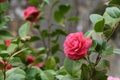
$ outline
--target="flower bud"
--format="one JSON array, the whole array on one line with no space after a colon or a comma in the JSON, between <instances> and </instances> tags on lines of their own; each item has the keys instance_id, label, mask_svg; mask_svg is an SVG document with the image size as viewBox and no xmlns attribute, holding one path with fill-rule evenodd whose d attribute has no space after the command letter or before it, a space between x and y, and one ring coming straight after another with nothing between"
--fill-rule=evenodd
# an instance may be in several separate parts
<instances>
[{"instance_id":1,"label":"flower bud","mask_svg":"<svg viewBox=\"0 0 120 80\"><path fill-rule=\"evenodd\" d=\"M40 13L39 12L36 7L30 6L31 7L27 7L24 11L24 16L26 20L32 22L36 22L38 19Z\"/></svg>"},{"instance_id":2,"label":"flower bud","mask_svg":"<svg viewBox=\"0 0 120 80\"><path fill-rule=\"evenodd\" d=\"M28 56L27 59L28 64L29 63L33 63L35 59L34 60L33 56Z\"/></svg>"},{"instance_id":3,"label":"flower bud","mask_svg":"<svg viewBox=\"0 0 120 80\"><path fill-rule=\"evenodd\" d=\"M11 42L11 40L5 40L5 44L7 47L10 46Z\"/></svg>"}]
</instances>

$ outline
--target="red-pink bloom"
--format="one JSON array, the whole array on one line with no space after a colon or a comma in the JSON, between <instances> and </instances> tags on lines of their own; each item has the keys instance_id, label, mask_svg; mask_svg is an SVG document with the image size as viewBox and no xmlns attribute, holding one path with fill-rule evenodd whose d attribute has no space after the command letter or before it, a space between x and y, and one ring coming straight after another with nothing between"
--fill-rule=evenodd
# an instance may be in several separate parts
<instances>
[{"instance_id":1,"label":"red-pink bloom","mask_svg":"<svg viewBox=\"0 0 120 80\"><path fill-rule=\"evenodd\" d=\"M27 58L27 62L30 63L34 62L35 58L34 60L33 56L28 56Z\"/></svg>"},{"instance_id":2,"label":"red-pink bloom","mask_svg":"<svg viewBox=\"0 0 120 80\"><path fill-rule=\"evenodd\" d=\"M86 38L84 37L82 32L75 32L77 33L72 33L67 36L65 41L64 44L64 51L67 57L73 60L78 60L87 55L88 51L88 50L91 46L92 44L92 40L90 38Z\"/></svg>"},{"instance_id":3,"label":"red-pink bloom","mask_svg":"<svg viewBox=\"0 0 120 80\"><path fill-rule=\"evenodd\" d=\"M7 0L0 0L0 2L5 2Z\"/></svg>"},{"instance_id":4,"label":"red-pink bloom","mask_svg":"<svg viewBox=\"0 0 120 80\"><path fill-rule=\"evenodd\" d=\"M5 44L7 47L10 46L11 42L11 40L5 40Z\"/></svg>"},{"instance_id":5,"label":"red-pink bloom","mask_svg":"<svg viewBox=\"0 0 120 80\"><path fill-rule=\"evenodd\" d=\"M29 6L31 7L27 7L24 11L24 15L25 19L31 22L36 22L38 18L40 13L39 12L36 8L37 7Z\"/></svg>"},{"instance_id":6,"label":"red-pink bloom","mask_svg":"<svg viewBox=\"0 0 120 80\"><path fill-rule=\"evenodd\" d=\"M39 68L43 66L43 64L41 63L37 63L35 66Z\"/></svg>"},{"instance_id":7,"label":"red-pink bloom","mask_svg":"<svg viewBox=\"0 0 120 80\"><path fill-rule=\"evenodd\" d=\"M120 78L117 78L110 76L106 79L109 80L120 80Z\"/></svg>"}]
</instances>

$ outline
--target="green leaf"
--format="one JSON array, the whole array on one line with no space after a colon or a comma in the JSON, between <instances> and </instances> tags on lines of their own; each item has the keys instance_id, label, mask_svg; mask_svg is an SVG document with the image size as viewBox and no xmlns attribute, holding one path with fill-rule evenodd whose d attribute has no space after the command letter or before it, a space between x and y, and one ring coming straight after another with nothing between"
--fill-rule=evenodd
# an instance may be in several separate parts
<instances>
[{"instance_id":1,"label":"green leaf","mask_svg":"<svg viewBox=\"0 0 120 80\"><path fill-rule=\"evenodd\" d=\"M68 73L72 75L75 75L80 69L82 65L82 60L78 61L71 60L68 58L66 58L64 62L64 66Z\"/></svg>"},{"instance_id":2,"label":"green leaf","mask_svg":"<svg viewBox=\"0 0 120 80\"><path fill-rule=\"evenodd\" d=\"M2 65L4 64L0 62L0 68L1 68L5 67ZM0 58L0 60L1 60L1 59Z\"/></svg>"},{"instance_id":3,"label":"green leaf","mask_svg":"<svg viewBox=\"0 0 120 80\"><path fill-rule=\"evenodd\" d=\"M90 75L90 71L91 72L89 67L91 67L86 64L82 64L81 70L82 68L81 80L87 80ZM92 65L91 63L90 65Z\"/></svg>"},{"instance_id":4,"label":"green leaf","mask_svg":"<svg viewBox=\"0 0 120 80\"><path fill-rule=\"evenodd\" d=\"M107 80L107 74L106 76L107 71L105 70L101 70L103 71L95 71L93 75L94 75L92 80L102 80L100 79L104 80Z\"/></svg>"},{"instance_id":5,"label":"green leaf","mask_svg":"<svg viewBox=\"0 0 120 80\"><path fill-rule=\"evenodd\" d=\"M52 4L52 9L61 1L57 0L53 2L55 3Z\"/></svg>"},{"instance_id":6,"label":"green leaf","mask_svg":"<svg viewBox=\"0 0 120 80\"><path fill-rule=\"evenodd\" d=\"M61 79L58 80L75 80L72 76L68 75L63 76Z\"/></svg>"},{"instance_id":7,"label":"green leaf","mask_svg":"<svg viewBox=\"0 0 120 80\"><path fill-rule=\"evenodd\" d=\"M68 19L68 21L72 22L76 21L75 22L80 20L80 18L78 17L72 17Z\"/></svg>"},{"instance_id":8,"label":"green leaf","mask_svg":"<svg viewBox=\"0 0 120 80\"><path fill-rule=\"evenodd\" d=\"M106 7L106 11L108 14L109 15L113 18L120 18L120 9L116 7L108 7L107 9Z\"/></svg>"},{"instance_id":9,"label":"green leaf","mask_svg":"<svg viewBox=\"0 0 120 80\"><path fill-rule=\"evenodd\" d=\"M20 58L21 57L15 57L11 59L9 63L13 66L19 67L18 66L21 68L25 68L25 66L22 62Z\"/></svg>"},{"instance_id":10,"label":"green leaf","mask_svg":"<svg viewBox=\"0 0 120 80\"><path fill-rule=\"evenodd\" d=\"M26 75L26 72L25 74L24 70L21 69L17 67L18 68L13 68L7 71L6 74L7 76L11 76L11 74L17 74Z\"/></svg>"},{"instance_id":11,"label":"green leaf","mask_svg":"<svg viewBox=\"0 0 120 80\"><path fill-rule=\"evenodd\" d=\"M68 4L64 4L66 5L61 5L59 6L59 10L62 15L66 15L70 9L72 7Z\"/></svg>"},{"instance_id":12,"label":"green leaf","mask_svg":"<svg viewBox=\"0 0 120 80\"><path fill-rule=\"evenodd\" d=\"M71 7L69 4L64 4L66 5L60 5L58 11L57 9L54 13L54 18L56 22L62 26L64 26L65 18L66 14L67 14Z\"/></svg>"},{"instance_id":13,"label":"green leaf","mask_svg":"<svg viewBox=\"0 0 120 80\"><path fill-rule=\"evenodd\" d=\"M45 70L44 72L49 79L50 80L55 80L55 78L56 72L53 70Z\"/></svg>"},{"instance_id":14,"label":"green leaf","mask_svg":"<svg viewBox=\"0 0 120 80\"><path fill-rule=\"evenodd\" d=\"M25 80L26 76L26 74L22 69L18 68L13 68L11 69L6 72L7 76L7 79L5 80Z\"/></svg>"},{"instance_id":15,"label":"green leaf","mask_svg":"<svg viewBox=\"0 0 120 80\"><path fill-rule=\"evenodd\" d=\"M100 71L105 70L111 69L110 68L110 62L107 60L101 60L96 67L96 70Z\"/></svg>"},{"instance_id":16,"label":"green leaf","mask_svg":"<svg viewBox=\"0 0 120 80\"><path fill-rule=\"evenodd\" d=\"M49 56L45 64L45 68L48 69L55 69L56 65L56 62L54 57L52 55L50 58Z\"/></svg>"},{"instance_id":17,"label":"green leaf","mask_svg":"<svg viewBox=\"0 0 120 80\"><path fill-rule=\"evenodd\" d=\"M49 80L49 79L45 73L41 70L40 71L41 80Z\"/></svg>"},{"instance_id":18,"label":"green leaf","mask_svg":"<svg viewBox=\"0 0 120 80\"><path fill-rule=\"evenodd\" d=\"M0 55L1 57L5 57L9 56L9 52L8 51L4 51L4 50L0 52Z\"/></svg>"},{"instance_id":19,"label":"green leaf","mask_svg":"<svg viewBox=\"0 0 120 80\"><path fill-rule=\"evenodd\" d=\"M104 56L112 55L113 53L113 49L114 51L113 46L108 46L102 53L101 55Z\"/></svg>"},{"instance_id":20,"label":"green leaf","mask_svg":"<svg viewBox=\"0 0 120 80\"><path fill-rule=\"evenodd\" d=\"M25 76L20 74L11 74L11 76L10 76L5 80L25 80Z\"/></svg>"},{"instance_id":21,"label":"green leaf","mask_svg":"<svg viewBox=\"0 0 120 80\"><path fill-rule=\"evenodd\" d=\"M50 2L49 0L43 0L42 4L40 5L43 7L51 3Z\"/></svg>"},{"instance_id":22,"label":"green leaf","mask_svg":"<svg viewBox=\"0 0 120 80\"><path fill-rule=\"evenodd\" d=\"M0 51L3 50L5 50L6 49L6 45L2 44L0 44Z\"/></svg>"},{"instance_id":23,"label":"green leaf","mask_svg":"<svg viewBox=\"0 0 120 80\"><path fill-rule=\"evenodd\" d=\"M105 21L103 17L100 15L96 14L92 14L91 16L90 14L90 19L94 25L94 30L97 32L102 32L104 28Z\"/></svg>"},{"instance_id":24,"label":"green leaf","mask_svg":"<svg viewBox=\"0 0 120 80\"><path fill-rule=\"evenodd\" d=\"M86 37L92 37L92 35L94 32L94 30L89 30L83 35Z\"/></svg>"},{"instance_id":25,"label":"green leaf","mask_svg":"<svg viewBox=\"0 0 120 80\"><path fill-rule=\"evenodd\" d=\"M54 18L56 22L63 26L64 26L64 18L66 18L62 15L60 11L55 11L54 14Z\"/></svg>"},{"instance_id":26,"label":"green leaf","mask_svg":"<svg viewBox=\"0 0 120 80\"><path fill-rule=\"evenodd\" d=\"M110 5L119 5L120 7L120 0L112 0L107 3Z\"/></svg>"},{"instance_id":27,"label":"green leaf","mask_svg":"<svg viewBox=\"0 0 120 80\"><path fill-rule=\"evenodd\" d=\"M27 36L30 26L30 23L28 22L24 24L20 27L19 31L19 35L21 38Z\"/></svg>"},{"instance_id":28,"label":"green leaf","mask_svg":"<svg viewBox=\"0 0 120 80\"><path fill-rule=\"evenodd\" d=\"M48 31L46 30L42 30L41 33L42 37L48 37L49 35Z\"/></svg>"},{"instance_id":29,"label":"green leaf","mask_svg":"<svg viewBox=\"0 0 120 80\"><path fill-rule=\"evenodd\" d=\"M97 45L97 44L96 40L93 40L92 43L92 45L89 49L89 51L95 51L95 49Z\"/></svg>"},{"instance_id":30,"label":"green leaf","mask_svg":"<svg viewBox=\"0 0 120 80\"><path fill-rule=\"evenodd\" d=\"M39 6L39 0L30 0L27 2L31 5L35 6Z\"/></svg>"},{"instance_id":31,"label":"green leaf","mask_svg":"<svg viewBox=\"0 0 120 80\"><path fill-rule=\"evenodd\" d=\"M57 74L62 75L67 75L68 73L64 67L63 65L61 68L60 66L60 68L57 72Z\"/></svg>"},{"instance_id":32,"label":"green leaf","mask_svg":"<svg viewBox=\"0 0 120 80\"><path fill-rule=\"evenodd\" d=\"M13 39L13 35L9 32L6 30L0 30L0 39L4 40L9 39Z\"/></svg>"},{"instance_id":33,"label":"green leaf","mask_svg":"<svg viewBox=\"0 0 120 80\"><path fill-rule=\"evenodd\" d=\"M107 23L104 27L104 32L103 32L107 39L111 34L112 32L112 29Z\"/></svg>"},{"instance_id":34,"label":"green leaf","mask_svg":"<svg viewBox=\"0 0 120 80\"><path fill-rule=\"evenodd\" d=\"M120 49L114 49L114 53L119 54L120 54Z\"/></svg>"},{"instance_id":35,"label":"green leaf","mask_svg":"<svg viewBox=\"0 0 120 80\"><path fill-rule=\"evenodd\" d=\"M46 53L47 50L43 47L41 47L37 49L40 55L41 54Z\"/></svg>"},{"instance_id":36,"label":"green leaf","mask_svg":"<svg viewBox=\"0 0 120 80\"><path fill-rule=\"evenodd\" d=\"M0 3L0 14L1 14L8 10L9 4L7 1L5 2Z\"/></svg>"},{"instance_id":37,"label":"green leaf","mask_svg":"<svg viewBox=\"0 0 120 80\"><path fill-rule=\"evenodd\" d=\"M51 49L51 53L53 54L57 53L57 52L59 49L59 44L54 45Z\"/></svg>"},{"instance_id":38,"label":"green leaf","mask_svg":"<svg viewBox=\"0 0 120 80\"><path fill-rule=\"evenodd\" d=\"M0 80L3 80L4 76L3 72L1 70L0 72Z\"/></svg>"},{"instance_id":39,"label":"green leaf","mask_svg":"<svg viewBox=\"0 0 120 80\"><path fill-rule=\"evenodd\" d=\"M14 52L18 46L16 45L18 44L12 44L14 43L10 44L10 45L7 49L7 50L10 54Z\"/></svg>"},{"instance_id":40,"label":"green leaf","mask_svg":"<svg viewBox=\"0 0 120 80\"><path fill-rule=\"evenodd\" d=\"M60 29L54 29L56 30L52 31L51 36L53 37L58 35L62 35L66 36L67 34L68 33L64 30Z\"/></svg>"},{"instance_id":41,"label":"green leaf","mask_svg":"<svg viewBox=\"0 0 120 80\"><path fill-rule=\"evenodd\" d=\"M32 36L30 40L28 41L31 42L39 41L41 39L37 36Z\"/></svg>"},{"instance_id":42,"label":"green leaf","mask_svg":"<svg viewBox=\"0 0 120 80\"><path fill-rule=\"evenodd\" d=\"M108 14L106 11L103 16L105 19L105 24L109 25L111 28L115 27L115 24L120 20L117 18L113 18L109 15Z\"/></svg>"},{"instance_id":43,"label":"green leaf","mask_svg":"<svg viewBox=\"0 0 120 80\"><path fill-rule=\"evenodd\" d=\"M35 79L36 75L40 74L38 75L40 75L41 70L37 67L30 67L32 68L28 68L26 72L27 76L26 74L26 79L29 80L37 80Z\"/></svg>"},{"instance_id":44,"label":"green leaf","mask_svg":"<svg viewBox=\"0 0 120 80\"><path fill-rule=\"evenodd\" d=\"M51 2L49 0L43 0L43 3L44 1L47 5L48 4Z\"/></svg>"}]
</instances>

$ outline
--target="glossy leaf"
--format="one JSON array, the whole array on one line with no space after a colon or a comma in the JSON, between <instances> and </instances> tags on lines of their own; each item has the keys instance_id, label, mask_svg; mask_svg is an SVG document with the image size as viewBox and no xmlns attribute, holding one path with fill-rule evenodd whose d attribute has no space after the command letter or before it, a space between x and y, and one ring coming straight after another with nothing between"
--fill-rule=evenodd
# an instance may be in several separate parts
<instances>
[{"instance_id":1,"label":"glossy leaf","mask_svg":"<svg viewBox=\"0 0 120 80\"><path fill-rule=\"evenodd\" d=\"M114 53L119 54L120 54L120 49L114 49Z\"/></svg>"},{"instance_id":2,"label":"glossy leaf","mask_svg":"<svg viewBox=\"0 0 120 80\"><path fill-rule=\"evenodd\" d=\"M108 14L109 15L113 18L120 18L120 9L116 7L108 7L107 9L106 7L106 11Z\"/></svg>"},{"instance_id":3,"label":"glossy leaf","mask_svg":"<svg viewBox=\"0 0 120 80\"><path fill-rule=\"evenodd\" d=\"M40 39L40 38L36 36L32 36L30 40L28 41L33 42L41 40Z\"/></svg>"},{"instance_id":4,"label":"glossy leaf","mask_svg":"<svg viewBox=\"0 0 120 80\"><path fill-rule=\"evenodd\" d=\"M40 75L41 70L37 67L30 67L32 68L28 68L26 72L27 73L26 78L26 80L37 80L35 79L37 75L41 76Z\"/></svg>"},{"instance_id":5,"label":"glossy leaf","mask_svg":"<svg viewBox=\"0 0 120 80\"><path fill-rule=\"evenodd\" d=\"M45 68L48 69L55 69L56 65L56 61L54 57L52 55L50 58L49 56L45 64Z\"/></svg>"},{"instance_id":6,"label":"glossy leaf","mask_svg":"<svg viewBox=\"0 0 120 80\"><path fill-rule=\"evenodd\" d=\"M103 71L96 71L95 70L94 75L92 80L102 80L100 79L104 80L107 80L107 74L106 76L107 71L105 70L101 70Z\"/></svg>"},{"instance_id":7,"label":"glossy leaf","mask_svg":"<svg viewBox=\"0 0 120 80\"><path fill-rule=\"evenodd\" d=\"M29 0L28 4L29 3L31 5L35 6L39 6L39 0Z\"/></svg>"},{"instance_id":8,"label":"glossy leaf","mask_svg":"<svg viewBox=\"0 0 120 80\"><path fill-rule=\"evenodd\" d=\"M72 17L68 19L68 21L72 22L76 21L75 22L80 20L80 18L78 17Z\"/></svg>"},{"instance_id":9,"label":"glossy leaf","mask_svg":"<svg viewBox=\"0 0 120 80\"><path fill-rule=\"evenodd\" d=\"M9 7L9 3L7 1L5 2L0 3L0 14L5 13L3 12L7 11L8 7Z\"/></svg>"},{"instance_id":10,"label":"glossy leaf","mask_svg":"<svg viewBox=\"0 0 120 80\"><path fill-rule=\"evenodd\" d=\"M92 22L94 26L94 30L97 32L102 32L104 28L104 24L105 22L104 18L100 15L96 14L92 14L91 16L90 14L90 19Z\"/></svg>"},{"instance_id":11,"label":"glossy leaf","mask_svg":"<svg viewBox=\"0 0 120 80\"><path fill-rule=\"evenodd\" d=\"M120 7L120 0L111 0L107 3L110 5L119 5Z\"/></svg>"},{"instance_id":12,"label":"glossy leaf","mask_svg":"<svg viewBox=\"0 0 120 80\"><path fill-rule=\"evenodd\" d=\"M70 10L71 6L67 4L63 5L60 5L58 11L57 9L54 13L54 18L56 22L62 26L64 26L65 17L69 10Z\"/></svg>"},{"instance_id":13,"label":"glossy leaf","mask_svg":"<svg viewBox=\"0 0 120 80\"><path fill-rule=\"evenodd\" d=\"M107 60L101 60L96 67L96 70L103 71L101 70L106 70L110 69L110 62Z\"/></svg>"},{"instance_id":14,"label":"glossy leaf","mask_svg":"<svg viewBox=\"0 0 120 80\"><path fill-rule=\"evenodd\" d=\"M41 80L49 80L49 79L45 73L41 70L40 71Z\"/></svg>"},{"instance_id":15,"label":"glossy leaf","mask_svg":"<svg viewBox=\"0 0 120 80\"><path fill-rule=\"evenodd\" d=\"M120 20L117 18L112 18L106 11L103 16L105 20L105 24L106 24L110 26L111 28L115 27L115 24ZM105 25L105 26L106 26L107 25Z\"/></svg>"},{"instance_id":16,"label":"glossy leaf","mask_svg":"<svg viewBox=\"0 0 120 80\"><path fill-rule=\"evenodd\" d=\"M9 52L4 50L0 52L0 56L3 57L8 57L9 56Z\"/></svg>"},{"instance_id":17,"label":"glossy leaf","mask_svg":"<svg viewBox=\"0 0 120 80\"><path fill-rule=\"evenodd\" d=\"M66 70L69 74L74 75L79 71L82 65L82 60L78 61L71 60L68 58L66 58L64 62L64 66Z\"/></svg>"},{"instance_id":18,"label":"glossy leaf","mask_svg":"<svg viewBox=\"0 0 120 80\"><path fill-rule=\"evenodd\" d=\"M102 56L106 56L114 54L113 53L113 49L114 51L113 46L109 46L102 52Z\"/></svg>"},{"instance_id":19,"label":"glossy leaf","mask_svg":"<svg viewBox=\"0 0 120 80\"><path fill-rule=\"evenodd\" d=\"M53 46L51 50L51 53L54 54L59 50L59 44L57 44Z\"/></svg>"},{"instance_id":20,"label":"glossy leaf","mask_svg":"<svg viewBox=\"0 0 120 80\"><path fill-rule=\"evenodd\" d=\"M16 45L18 44L10 44L10 45L7 49L7 50L9 53L10 54L14 52L18 46Z\"/></svg>"},{"instance_id":21,"label":"glossy leaf","mask_svg":"<svg viewBox=\"0 0 120 80\"><path fill-rule=\"evenodd\" d=\"M6 72L7 76L7 79L5 80L25 80L26 76L26 74L22 69L18 68L13 68L11 69Z\"/></svg>"},{"instance_id":22,"label":"glossy leaf","mask_svg":"<svg viewBox=\"0 0 120 80\"><path fill-rule=\"evenodd\" d=\"M4 40L9 39L13 39L13 36L9 31L5 30L0 30L0 39Z\"/></svg>"},{"instance_id":23,"label":"glossy leaf","mask_svg":"<svg viewBox=\"0 0 120 80\"><path fill-rule=\"evenodd\" d=\"M30 26L30 23L28 22L24 24L19 28L19 35L21 38L27 36Z\"/></svg>"}]
</instances>

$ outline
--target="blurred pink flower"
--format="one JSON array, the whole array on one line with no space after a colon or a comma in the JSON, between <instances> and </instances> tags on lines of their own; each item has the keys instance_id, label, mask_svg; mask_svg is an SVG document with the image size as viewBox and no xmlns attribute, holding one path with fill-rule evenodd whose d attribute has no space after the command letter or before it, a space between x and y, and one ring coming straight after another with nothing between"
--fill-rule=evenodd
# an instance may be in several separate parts
<instances>
[{"instance_id":1,"label":"blurred pink flower","mask_svg":"<svg viewBox=\"0 0 120 80\"><path fill-rule=\"evenodd\" d=\"M27 7L24 11L24 15L25 19L31 22L36 22L38 18L40 13L39 12L36 7L31 6Z\"/></svg>"},{"instance_id":2,"label":"blurred pink flower","mask_svg":"<svg viewBox=\"0 0 120 80\"><path fill-rule=\"evenodd\" d=\"M110 76L106 79L109 80L120 80L120 78L117 78Z\"/></svg>"}]
</instances>

